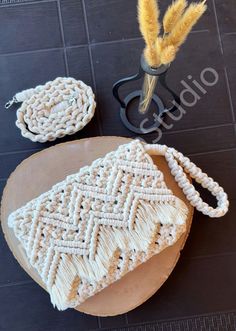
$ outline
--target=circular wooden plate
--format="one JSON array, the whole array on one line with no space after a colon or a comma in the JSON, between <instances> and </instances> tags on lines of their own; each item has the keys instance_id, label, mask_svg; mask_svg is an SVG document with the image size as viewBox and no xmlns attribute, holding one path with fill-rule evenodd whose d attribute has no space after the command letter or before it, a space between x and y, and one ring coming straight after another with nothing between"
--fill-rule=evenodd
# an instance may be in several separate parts
<instances>
[{"instance_id":1,"label":"circular wooden plate","mask_svg":"<svg viewBox=\"0 0 236 331\"><path fill-rule=\"evenodd\" d=\"M30 276L41 286L45 288L36 270L30 266L23 248L19 242L15 237L12 229L8 227L7 223L8 215L13 211L22 206L32 199L47 191L56 183L63 180L67 175L78 172L81 167L88 165L94 160L117 148L121 144L127 143L131 139L119 137L96 137L94 138L84 139L60 144L37 153L22 162L11 175L7 182L2 198L1 213L1 223L6 240L12 252L19 263ZM164 157L158 156L152 158L158 166L163 172L167 186L172 189L177 196L184 200L189 209L189 216L187 222L187 231L176 243L126 275L121 279L87 300L76 308L79 311L98 316L111 316L121 314L133 309L141 304L149 298L158 290L168 277L174 268L188 235L192 221L193 209L174 180L165 161Z\"/></svg>"}]
</instances>

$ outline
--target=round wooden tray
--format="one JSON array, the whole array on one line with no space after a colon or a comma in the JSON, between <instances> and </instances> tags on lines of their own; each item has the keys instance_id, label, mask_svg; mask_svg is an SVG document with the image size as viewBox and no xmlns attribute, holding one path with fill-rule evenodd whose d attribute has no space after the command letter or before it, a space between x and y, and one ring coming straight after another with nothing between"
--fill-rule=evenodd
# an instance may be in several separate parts
<instances>
[{"instance_id":1,"label":"round wooden tray","mask_svg":"<svg viewBox=\"0 0 236 331\"><path fill-rule=\"evenodd\" d=\"M19 263L30 276L41 286L45 288L36 270L30 266L23 248L19 242L15 237L12 229L7 226L7 219L9 214L29 201L42 193L47 191L56 183L63 180L67 175L78 172L81 167L88 165L94 160L117 148L121 144L127 143L131 139L119 137L97 137L93 138L85 139L60 144L37 153L22 162L11 175L7 182L2 198L1 213L1 222L5 238L12 252ZM167 186L172 189L177 196L184 200L189 209L189 216L187 222L187 231L176 243L126 275L121 279L87 300L76 308L79 311L98 316L111 316L121 314L133 309L141 304L149 298L158 290L168 277L174 268L188 235L192 221L193 209L174 180L170 172L164 157L158 156L152 158L158 166L163 172Z\"/></svg>"}]
</instances>

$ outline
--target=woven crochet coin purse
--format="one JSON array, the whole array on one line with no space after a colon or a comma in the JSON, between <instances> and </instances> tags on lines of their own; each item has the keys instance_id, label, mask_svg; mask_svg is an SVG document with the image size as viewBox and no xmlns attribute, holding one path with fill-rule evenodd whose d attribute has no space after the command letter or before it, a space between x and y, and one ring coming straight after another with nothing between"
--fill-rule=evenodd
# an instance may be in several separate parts
<instances>
[{"instance_id":1,"label":"woven crochet coin purse","mask_svg":"<svg viewBox=\"0 0 236 331\"><path fill-rule=\"evenodd\" d=\"M47 141L52 141L58 138L73 134L82 129L92 118L94 114L96 105L93 92L91 88L81 81L66 77L59 77L54 80L48 82L44 85L40 85L35 88L30 89L17 93L12 100L5 104L5 108L9 108L12 104L22 102L21 106L17 111L17 118L16 125L21 131L22 136L28 138L34 142L39 142L43 143Z\"/></svg>"},{"instance_id":2,"label":"woven crochet coin purse","mask_svg":"<svg viewBox=\"0 0 236 331\"><path fill-rule=\"evenodd\" d=\"M185 157L174 149L163 145L149 145L136 140L121 146L116 150L99 159L95 160L91 165L81 168L79 172L69 176L63 181L53 186L51 190L41 195L9 215L8 223L26 251L30 263L38 272L46 286L54 306L61 310L71 307L75 307L93 295L167 247L174 244L186 230L186 221L188 210L184 202L174 195L165 183L163 174L154 163L150 155L164 155L173 175L189 201L194 206L200 211L212 217L219 217L225 214L228 208L227 195L220 186L205 174ZM187 173L216 197L218 205L215 209L204 203L189 181L185 173Z\"/></svg>"}]
</instances>

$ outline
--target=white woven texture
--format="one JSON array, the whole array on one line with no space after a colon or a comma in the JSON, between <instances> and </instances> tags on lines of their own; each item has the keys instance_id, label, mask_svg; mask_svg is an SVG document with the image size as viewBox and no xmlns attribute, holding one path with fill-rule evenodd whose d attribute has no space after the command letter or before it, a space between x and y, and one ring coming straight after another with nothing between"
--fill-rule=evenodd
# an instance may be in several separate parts
<instances>
[{"instance_id":1,"label":"white woven texture","mask_svg":"<svg viewBox=\"0 0 236 331\"><path fill-rule=\"evenodd\" d=\"M58 138L73 134L82 129L92 118L94 114L96 105L93 92L91 88L81 81L68 77L59 77L43 85L17 93L14 98L14 102L22 102L21 106L17 111L17 119L16 124L21 131L21 135L35 142L39 142L43 143L47 141L52 141Z\"/></svg>"},{"instance_id":2,"label":"white woven texture","mask_svg":"<svg viewBox=\"0 0 236 331\"><path fill-rule=\"evenodd\" d=\"M211 216L221 216L227 211L228 205L227 196L218 185L210 179L208 184L204 174L178 152L165 146L157 145L146 145L137 140L128 144L122 145L115 151L108 154L104 157L93 162L91 166L84 167L77 173L69 176L62 182L54 186L48 191L11 214L8 221L10 227L13 227L16 236L24 246L30 262L37 270L46 285L53 304L60 310L76 306L138 266L167 247L174 244L186 230L186 221L188 210L184 202L174 195L167 187L162 173L154 163L150 155L165 155L169 165L177 181L184 191L187 197L198 209ZM219 205L215 210L207 207L195 197L196 193L189 182L180 165L176 164L176 160L184 166L184 170L194 175L197 179L202 178L205 186L213 192L219 201Z\"/></svg>"}]
</instances>

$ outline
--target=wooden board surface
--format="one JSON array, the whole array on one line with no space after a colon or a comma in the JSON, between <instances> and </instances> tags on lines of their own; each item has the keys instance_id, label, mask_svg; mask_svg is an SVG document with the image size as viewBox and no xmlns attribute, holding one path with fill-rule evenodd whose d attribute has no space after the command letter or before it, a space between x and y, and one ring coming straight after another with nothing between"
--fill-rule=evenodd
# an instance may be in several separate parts
<instances>
[{"instance_id":1,"label":"wooden board surface","mask_svg":"<svg viewBox=\"0 0 236 331\"><path fill-rule=\"evenodd\" d=\"M19 242L15 237L13 231L7 226L7 219L9 214L29 201L42 193L47 191L56 183L63 180L67 175L75 173L82 167L89 164L94 160L117 148L121 144L129 142L131 139L119 137L96 137L60 144L37 153L22 162L11 175L4 190L1 208L1 223L6 240L15 257L19 263L30 276L41 286L45 288L36 270L30 266L23 248ZM86 301L75 309L92 315L103 316L112 316L126 312L140 305L153 295L161 286L166 280L174 268L188 235L191 225L193 209L186 200L182 192L175 182L163 157L159 156L154 156L154 161L163 172L168 187L171 188L176 195L185 201L189 209L189 216L187 222L187 231L173 246L166 249L119 280Z\"/></svg>"}]
</instances>

